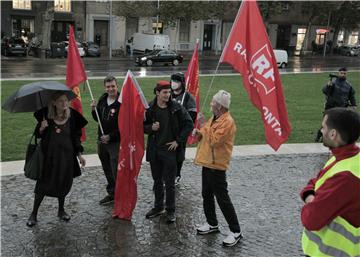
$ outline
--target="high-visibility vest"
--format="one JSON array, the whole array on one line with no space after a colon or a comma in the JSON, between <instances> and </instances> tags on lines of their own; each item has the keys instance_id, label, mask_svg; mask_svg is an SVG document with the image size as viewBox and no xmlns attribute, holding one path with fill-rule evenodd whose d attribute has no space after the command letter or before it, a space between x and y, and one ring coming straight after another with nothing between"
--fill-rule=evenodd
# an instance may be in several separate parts
<instances>
[{"instance_id":1,"label":"high-visibility vest","mask_svg":"<svg viewBox=\"0 0 360 257\"><path fill-rule=\"evenodd\" d=\"M302 237L302 247L305 254L312 257L360 257L360 229L353 226L344 219L338 216L329 224L318 231L311 231L304 229ZM323 185L326 180L341 172L349 171L360 180L360 152L358 154L352 157L339 161L324 174L315 184L315 192ZM324 169L335 161L335 157L333 157L325 164ZM360 195L359 200L360 202Z\"/></svg>"}]
</instances>

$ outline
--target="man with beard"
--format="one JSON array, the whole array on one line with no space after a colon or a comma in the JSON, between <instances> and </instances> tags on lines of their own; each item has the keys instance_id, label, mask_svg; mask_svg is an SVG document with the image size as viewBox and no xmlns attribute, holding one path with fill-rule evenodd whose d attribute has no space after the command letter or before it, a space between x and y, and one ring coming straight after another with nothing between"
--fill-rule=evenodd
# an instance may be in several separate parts
<instances>
[{"instance_id":1,"label":"man with beard","mask_svg":"<svg viewBox=\"0 0 360 257\"><path fill-rule=\"evenodd\" d=\"M300 195L305 204L301 211L301 221L305 228L302 237L302 246L304 253L308 256L360 256L359 238L360 230L360 150L356 143L360 134L360 115L356 111L349 109L336 107L325 111L325 113L322 124L323 144L331 150L333 156L327 162L316 178L311 179L302 191Z\"/></svg>"},{"instance_id":2,"label":"man with beard","mask_svg":"<svg viewBox=\"0 0 360 257\"><path fill-rule=\"evenodd\" d=\"M326 97L325 110L327 110L336 107L350 107L356 109L357 103L356 105L355 92L349 81L348 82L346 78L347 74L347 69L348 68L344 67L339 69L338 76L334 81L330 81L323 87L322 91ZM322 136L321 129L319 129L315 138L315 142L319 142Z\"/></svg>"},{"instance_id":3,"label":"man with beard","mask_svg":"<svg viewBox=\"0 0 360 257\"><path fill-rule=\"evenodd\" d=\"M154 182L153 188L155 197L154 207L145 215L148 219L153 218L164 213L164 185L165 183L166 201L167 223L172 223L176 221L175 210L175 179L177 168L177 149L181 144L185 144L188 136L191 132L193 128L193 123L191 117L182 105L171 99L171 84L167 81L159 81L154 89L156 96L154 100L149 103L149 109L145 112L144 131L148 136L146 155L146 160L150 162L151 171Z\"/></svg>"}]
</instances>

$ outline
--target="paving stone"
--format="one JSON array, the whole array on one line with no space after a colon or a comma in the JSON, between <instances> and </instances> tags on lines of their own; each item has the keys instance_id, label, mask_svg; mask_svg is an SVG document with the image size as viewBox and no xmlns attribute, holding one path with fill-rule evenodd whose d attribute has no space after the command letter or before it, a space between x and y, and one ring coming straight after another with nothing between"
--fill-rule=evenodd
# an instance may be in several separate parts
<instances>
[{"instance_id":1,"label":"paving stone","mask_svg":"<svg viewBox=\"0 0 360 257\"><path fill-rule=\"evenodd\" d=\"M244 239L233 248L223 248L222 241L229 231L225 220L218 207L217 212L221 233L203 236L197 235L195 229L197 225L202 224L205 220L202 207L201 186L201 168L188 161L183 164L183 178L180 185L176 187L176 222L170 225L166 224L166 216L161 216L150 220L145 218L145 213L152 208L154 200L152 189L152 180L149 165L144 163L138 182L138 200L131 222L111 218L112 206L101 206L98 201L106 195L105 186L106 181L100 166L87 168L81 177L75 179L73 187L65 202L65 207L72 219L67 223L57 219L57 199L46 197L39 210L38 217L39 223L33 228L28 228L25 224L32 210L34 186L36 182L27 179L22 175L14 175L2 177L1 186L1 256L8 257L16 256L33 257L53 257L62 256L71 257L138 256L142 257L171 256L179 257L200 256L228 256L265 257L280 256L289 257L302 255L300 243L302 228L299 217L302 204L298 193L306 183L321 167L327 158L327 154L300 154L294 155L243 157L235 157L227 174L230 195L236 210L241 227L244 233Z\"/></svg>"}]
</instances>

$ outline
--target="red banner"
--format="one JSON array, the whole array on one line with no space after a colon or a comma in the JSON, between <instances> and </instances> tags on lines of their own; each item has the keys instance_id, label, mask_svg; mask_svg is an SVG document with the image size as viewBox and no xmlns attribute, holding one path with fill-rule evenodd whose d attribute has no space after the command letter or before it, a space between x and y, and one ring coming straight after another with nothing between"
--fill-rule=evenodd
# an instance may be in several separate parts
<instances>
[{"instance_id":1,"label":"red banner","mask_svg":"<svg viewBox=\"0 0 360 257\"><path fill-rule=\"evenodd\" d=\"M121 92L119 99L121 103L118 119L118 125L121 138L120 149L118 159L118 165L115 194L113 216L122 219L131 220L133 211L136 205L137 197L137 179L139 174L144 153L144 136L143 125L145 108L148 108L148 104L140 87L130 71L128 71Z\"/></svg>"},{"instance_id":2,"label":"red banner","mask_svg":"<svg viewBox=\"0 0 360 257\"><path fill-rule=\"evenodd\" d=\"M77 111L82 114L83 113L82 106L80 91L78 85L82 82L86 81L87 79L83 63L80 57L79 51L77 47L74 34L74 30L72 26L70 26L69 43L67 53L67 60L66 81L66 85L77 95L76 99L72 100L72 107ZM82 131L81 141L85 141L86 137L85 126Z\"/></svg>"},{"instance_id":3,"label":"red banner","mask_svg":"<svg viewBox=\"0 0 360 257\"><path fill-rule=\"evenodd\" d=\"M265 131L266 141L276 151L288 138L291 132L291 126L289 122L279 73L276 61L271 44L267 35L263 21L257 5L256 1L243 1L241 5L219 62L227 62L243 76L243 83L253 104L261 113Z\"/></svg>"},{"instance_id":4,"label":"red banner","mask_svg":"<svg viewBox=\"0 0 360 257\"><path fill-rule=\"evenodd\" d=\"M196 105L197 113L199 113L200 109L200 96L199 75L199 68L198 55L198 51L199 43L197 42L191 59L189 63L188 68L185 75L186 87L187 91L191 93L195 98L196 100ZM197 143L197 137L196 137L191 133L188 138L187 142L188 144L192 144ZM196 119L194 126L194 128L198 128L199 130L199 124L197 120Z\"/></svg>"}]
</instances>

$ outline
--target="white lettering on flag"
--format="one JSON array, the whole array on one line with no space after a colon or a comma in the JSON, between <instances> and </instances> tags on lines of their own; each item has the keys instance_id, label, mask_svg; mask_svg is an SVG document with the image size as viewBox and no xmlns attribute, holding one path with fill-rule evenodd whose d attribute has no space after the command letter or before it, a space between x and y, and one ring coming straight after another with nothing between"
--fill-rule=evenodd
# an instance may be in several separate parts
<instances>
[{"instance_id":1,"label":"white lettering on flag","mask_svg":"<svg viewBox=\"0 0 360 257\"><path fill-rule=\"evenodd\" d=\"M280 123L276 118L270 111L266 106L263 106L263 110L264 118L268 125L271 125L271 127L274 131L275 132L280 136L282 135L281 126L280 128Z\"/></svg>"}]
</instances>

